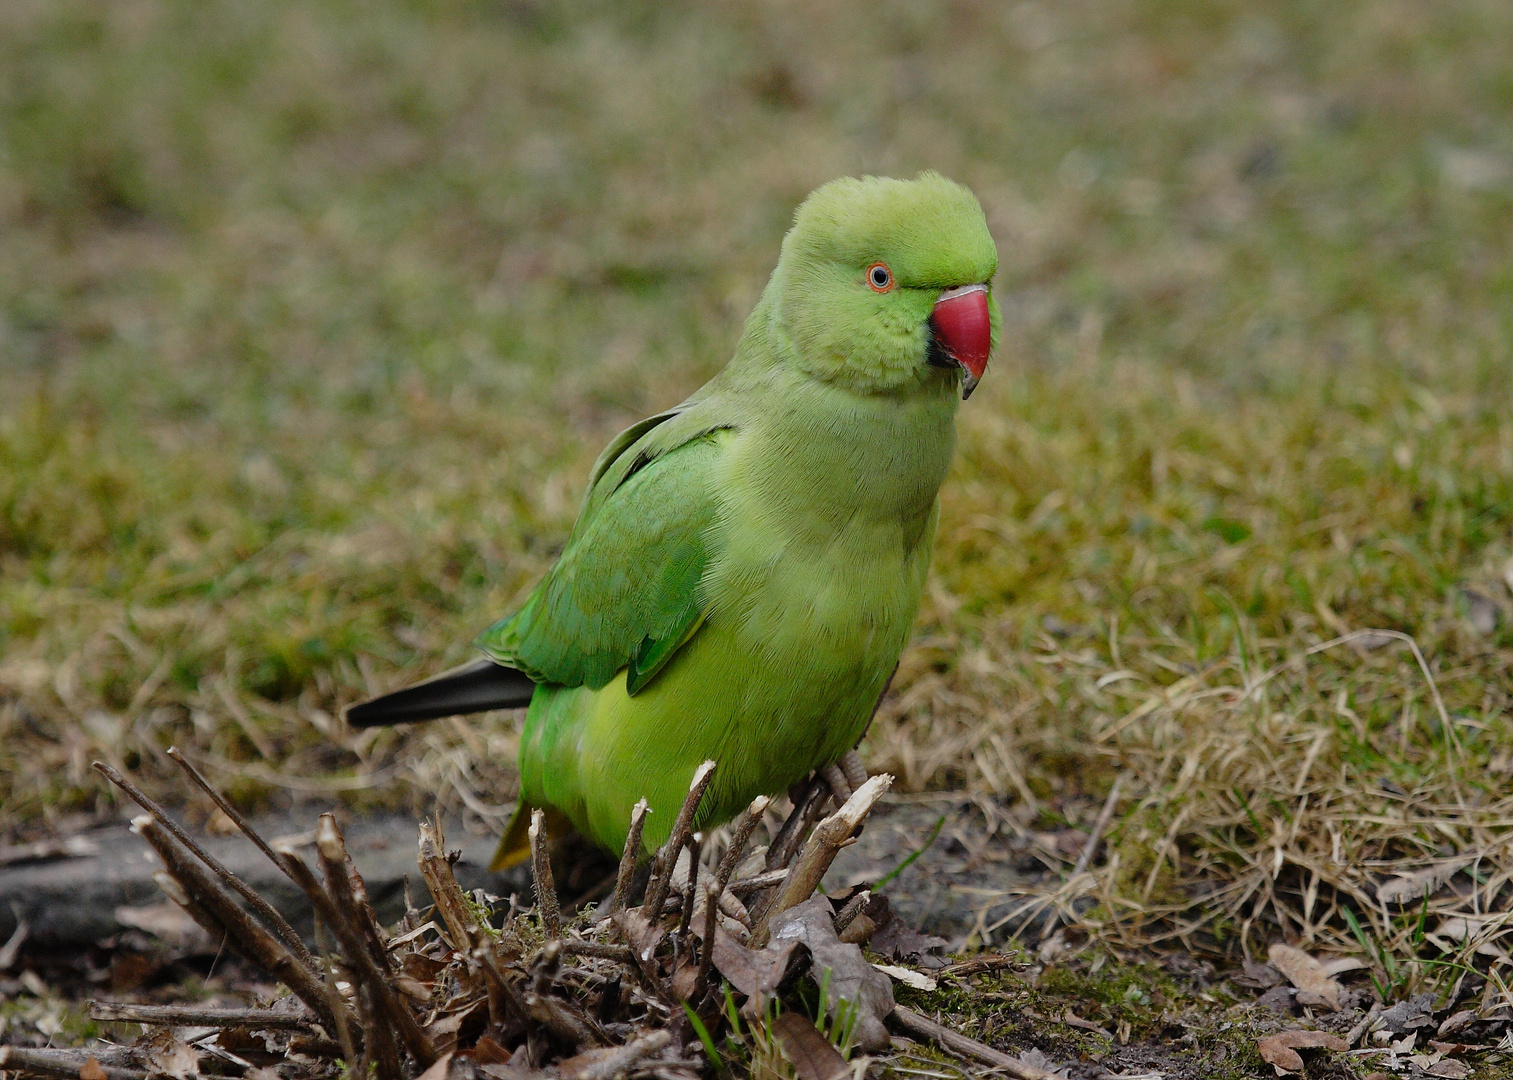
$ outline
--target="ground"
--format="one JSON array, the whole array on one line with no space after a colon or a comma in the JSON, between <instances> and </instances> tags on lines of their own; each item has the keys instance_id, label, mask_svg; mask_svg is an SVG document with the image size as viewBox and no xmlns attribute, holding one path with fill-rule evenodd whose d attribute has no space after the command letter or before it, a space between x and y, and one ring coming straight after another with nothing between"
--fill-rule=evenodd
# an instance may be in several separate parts
<instances>
[{"instance_id":1,"label":"ground","mask_svg":"<svg viewBox=\"0 0 1513 1080\"><path fill-rule=\"evenodd\" d=\"M340 704L464 659L471 635L516 604L562 544L593 456L619 427L683 397L724 362L802 195L836 174L937 169L974 187L999 245L1006 342L961 418L961 454L946 486L927 609L863 753L907 790L967 792L1030 836L1090 827L1117 780L1105 854L1057 893L1110 948L1175 947L1234 963L1278 940L1363 956L1393 994L1445 983L1500 927L1460 915L1501 908L1513 756L1509 711L1513 424L1506 398L1513 288L1513 11L1499 3L876 4L497 2L238 5L9 3L0 12L0 829L16 841L122 811L87 762L111 759L203 821L209 811L179 790L162 750L178 742L247 808L283 808L309 794L340 794L352 807L445 805L495 829L511 802L517 717L350 735L334 719ZM1430 905L1376 903L1379 884L1437 870Z\"/></svg>"}]
</instances>

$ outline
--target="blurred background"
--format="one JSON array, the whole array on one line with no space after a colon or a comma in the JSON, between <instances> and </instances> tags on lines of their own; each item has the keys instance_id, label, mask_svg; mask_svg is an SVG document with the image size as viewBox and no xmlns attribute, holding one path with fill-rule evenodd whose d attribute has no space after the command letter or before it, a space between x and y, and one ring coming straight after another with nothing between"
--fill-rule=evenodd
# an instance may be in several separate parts
<instances>
[{"instance_id":1,"label":"blurred background","mask_svg":"<svg viewBox=\"0 0 1513 1080\"><path fill-rule=\"evenodd\" d=\"M178 742L246 807L281 805L305 796L462 810L476 829L495 827L513 798L516 716L349 735L335 718L341 704L466 659L472 634L515 606L561 547L594 456L616 430L687 395L726 360L803 195L837 174L943 172L977 191L999 246L1005 343L963 416L926 612L865 754L908 789L967 788L1036 816L1077 823L1119 770L1180 794L1124 827L1147 898L1195 820L1262 823L1229 794L1272 785L1286 803L1322 777L1347 789L1382 780L1406 791L1456 776L1499 798L1508 786L1513 417L1508 400L1513 277L1513 6L1484 2L785 2L12 0L0 6L0 833L16 837L117 810L86 764L105 756L182 801L163 749ZM1280 659L1362 627L1412 634L1428 661L1369 638L1271 674L1264 711L1244 690Z\"/></svg>"}]
</instances>

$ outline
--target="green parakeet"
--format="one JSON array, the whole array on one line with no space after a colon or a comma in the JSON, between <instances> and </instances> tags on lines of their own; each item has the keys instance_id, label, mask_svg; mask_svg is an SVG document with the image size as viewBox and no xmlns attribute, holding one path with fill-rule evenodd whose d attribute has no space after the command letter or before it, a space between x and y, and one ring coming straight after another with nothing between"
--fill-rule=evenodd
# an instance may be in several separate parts
<instances>
[{"instance_id":1,"label":"green parakeet","mask_svg":"<svg viewBox=\"0 0 1513 1080\"><path fill-rule=\"evenodd\" d=\"M521 803L495 864L521 859L529 807L547 808L614 853L626 842L633 804L644 796L653 808L643 836L648 851L664 842L697 765L708 758L719 763L694 827L708 828L846 755L862 736L917 619L938 513L938 493L953 456L957 407L982 376L1001 321L989 287L998 259L981 208L969 189L929 171L912 180L846 177L821 186L798 208L778 262L727 367L683 403L633 425L615 438L597 460L580 514L559 560L519 610L479 636L482 660L348 711L357 727L529 704L520 749Z\"/></svg>"}]
</instances>

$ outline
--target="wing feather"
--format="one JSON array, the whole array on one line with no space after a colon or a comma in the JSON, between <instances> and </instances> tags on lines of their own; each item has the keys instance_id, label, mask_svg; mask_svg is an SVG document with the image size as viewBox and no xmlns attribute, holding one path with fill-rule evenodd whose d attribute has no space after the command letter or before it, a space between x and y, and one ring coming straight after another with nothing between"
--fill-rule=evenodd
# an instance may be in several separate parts
<instances>
[{"instance_id":1,"label":"wing feather","mask_svg":"<svg viewBox=\"0 0 1513 1080\"><path fill-rule=\"evenodd\" d=\"M539 682L599 689L627 666L629 693L640 691L696 632L704 617L699 589L720 519L713 478L727 433L726 425L708 424L682 407L641 422L618 437L600 458L580 518L559 560L517 613L485 631L478 644L494 660L523 670Z\"/></svg>"}]
</instances>

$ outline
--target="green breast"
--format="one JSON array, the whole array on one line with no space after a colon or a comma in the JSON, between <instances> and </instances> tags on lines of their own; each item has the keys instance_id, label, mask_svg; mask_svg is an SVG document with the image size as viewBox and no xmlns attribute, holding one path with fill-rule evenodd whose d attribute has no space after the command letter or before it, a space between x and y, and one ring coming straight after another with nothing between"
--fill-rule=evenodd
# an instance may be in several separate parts
<instances>
[{"instance_id":1,"label":"green breast","mask_svg":"<svg viewBox=\"0 0 1513 1080\"><path fill-rule=\"evenodd\" d=\"M858 741L916 620L935 526L937 493L954 447L954 401L899 403L829 401L822 387L818 402L797 401L771 422L744 428L724 444L715 485L722 501L718 543L700 588L706 621L654 680L630 697L622 674L598 690L541 688L531 706L521 750L523 794L531 803L557 805L582 831L613 851L623 844L633 803L645 796L654 809L645 834L648 849L664 840L694 769L708 757L720 765L701 813L701 827L727 820L757 795L777 793L816 767L833 762Z\"/></svg>"}]
</instances>

